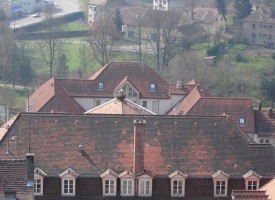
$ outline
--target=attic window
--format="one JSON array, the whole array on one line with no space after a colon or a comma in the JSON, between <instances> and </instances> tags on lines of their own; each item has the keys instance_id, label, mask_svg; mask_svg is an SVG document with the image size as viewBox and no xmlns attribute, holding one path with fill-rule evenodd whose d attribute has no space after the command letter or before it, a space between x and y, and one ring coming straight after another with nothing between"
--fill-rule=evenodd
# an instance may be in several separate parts
<instances>
[{"instance_id":1,"label":"attic window","mask_svg":"<svg viewBox=\"0 0 275 200\"><path fill-rule=\"evenodd\" d=\"M244 118L240 118L240 123L239 121L240 125L240 126L244 126L245 124L245 119Z\"/></svg>"},{"instance_id":2,"label":"attic window","mask_svg":"<svg viewBox=\"0 0 275 200\"><path fill-rule=\"evenodd\" d=\"M150 91L155 91L156 89L156 87L154 83L151 83L150 86Z\"/></svg>"},{"instance_id":3,"label":"attic window","mask_svg":"<svg viewBox=\"0 0 275 200\"><path fill-rule=\"evenodd\" d=\"M101 82L99 82L98 85L98 90L103 90L104 86L105 85Z\"/></svg>"}]
</instances>

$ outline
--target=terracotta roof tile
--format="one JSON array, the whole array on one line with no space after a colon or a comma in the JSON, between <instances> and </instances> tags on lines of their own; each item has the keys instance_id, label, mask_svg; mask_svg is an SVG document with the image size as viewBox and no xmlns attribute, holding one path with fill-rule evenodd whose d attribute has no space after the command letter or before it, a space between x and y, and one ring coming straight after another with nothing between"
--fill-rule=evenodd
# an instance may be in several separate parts
<instances>
[{"instance_id":1,"label":"terracotta roof tile","mask_svg":"<svg viewBox=\"0 0 275 200\"><path fill-rule=\"evenodd\" d=\"M268 200L268 196L266 195L264 191L260 191L238 190L233 190L232 193L232 199L237 200Z\"/></svg>"},{"instance_id":2,"label":"terracotta roof tile","mask_svg":"<svg viewBox=\"0 0 275 200\"><path fill-rule=\"evenodd\" d=\"M244 22L248 22L263 23L273 23L274 25L275 21L275 16L271 11L267 9L268 10L259 10L261 9L257 10L253 12L248 16L244 19L243 20Z\"/></svg>"},{"instance_id":3,"label":"terracotta roof tile","mask_svg":"<svg viewBox=\"0 0 275 200\"><path fill-rule=\"evenodd\" d=\"M272 180L265 185L260 188L259 190L261 191L265 191L265 194L268 195L268 199L271 200L275 200L275 178L272 179Z\"/></svg>"},{"instance_id":4,"label":"terracotta roof tile","mask_svg":"<svg viewBox=\"0 0 275 200\"><path fill-rule=\"evenodd\" d=\"M177 116L133 115L80 115L47 113L21 113L0 143L0 157L7 158L6 152L7 138L16 135L16 141L9 141L10 152L16 157L21 159L28 150L28 140L30 136L30 151L36 155L35 165L50 176L56 176L65 170L70 168L81 176L98 176L107 169L111 169L119 174L126 169L132 170L133 160L133 137L134 129L133 120L139 119L146 120L145 137L145 169L149 170L156 176L167 176L177 169L189 176L204 176L209 177L220 169L232 177L241 177L252 169L263 177L275 176L275 150L269 145L250 145L253 141L230 121L224 116L217 117Z\"/></svg>"},{"instance_id":5,"label":"terracotta roof tile","mask_svg":"<svg viewBox=\"0 0 275 200\"><path fill-rule=\"evenodd\" d=\"M217 18L219 14L217 9L215 8L206 8L198 7L193 10L193 19L199 22L207 24L213 24L215 23Z\"/></svg>"}]
</instances>

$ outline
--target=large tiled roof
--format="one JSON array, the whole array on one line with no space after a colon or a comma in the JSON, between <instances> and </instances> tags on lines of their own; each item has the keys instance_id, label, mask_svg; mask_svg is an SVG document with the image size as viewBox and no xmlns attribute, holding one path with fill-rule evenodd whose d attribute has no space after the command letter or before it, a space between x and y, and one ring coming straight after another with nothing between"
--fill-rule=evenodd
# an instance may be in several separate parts
<instances>
[{"instance_id":1,"label":"large tiled roof","mask_svg":"<svg viewBox=\"0 0 275 200\"><path fill-rule=\"evenodd\" d=\"M84 109L72 98L76 97L113 98L116 89L126 81L128 81L139 93L139 98L152 99L166 99L170 98L170 85L163 80L155 71L144 64L140 64L139 62L110 62L98 71L87 80L71 79L58 79L52 78L39 87L29 98L29 111L34 112L42 111L45 106L55 98L64 107L65 112L80 113L84 112ZM173 93L180 94L186 90L183 88L181 93L180 89L173 90ZM150 84L155 84L156 88L155 91L150 90ZM98 88L99 83L103 83L103 89ZM53 112L62 112L64 111L57 108Z\"/></svg>"},{"instance_id":2,"label":"large tiled roof","mask_svg":"<svg viewBox=\"0 0 275 200\"><path fill-rule=\"evenodd\" d=\"M127 99L120 100L116 98L105 103L86 112L86 114L120 114L139 115L153 115L156 114L152 112L133 102Z\"/></svg>"},{"instance_id":3,"label":"large tiled roof","mask_svg":"<svg viewBox=\"0 0 275 200\"><path fill-rule=\"evenodd\" d=\"M30 153L35 153L35 165L50 176L56 176L67 169L70 168L81 176L96 176L110 168L118 174L127 169L131 170L133 165L133 155L134 129L133 120L146 120L145 137L144 145L145 149L145 168L157 176L167 176L177 169L190 176L210 177L220 169L232 177L241 177L251 169L263 177L271 177L275 175L275 154L274 149L271 145L257 144L232 123L230 119L225 116L217 117L206 117L138 115L89 115L83 114L79 115L47 113L21 113L9 129L7 134L0 142L0 157L5 158L12 155L6 155L7 138L16 135L16 141L9 141L9 148L14 158L22 158L30 147Z\"/></svg>"},{"instance_id":4,"label":"large tiled roof","mask_svg":"<svg viewBox=\"0 0 275 200\"><path fill-rule=\"evenodd\" d=\"M238 125L240 125L240 118L244 118L246 124L240 127L245 131L254 133L255 129L254 124L254 115L252 105L252 99L230 98L212 97L206 90L199 85L193 80L184 85L187 89L189 85L190 90L191 90L187 96L173 108L167 113L170 115L190 115L197 116L195 115L208 116L223 115L227 115Z\"/></svg>"},{"instance_id":5,"label":"large tiled roof","mask_svg":"<svg viewBox=\"0 0 275 200\"><path fill-rule=\"evenodd\" d=\"M253 12L248 16L244 19L243 20L244 22L248 22L263 23L270 23L274 24L275 22L275 15L272 11L268 10L264 10L258 9L260 10L257 10Z\"/></svg>"},{"instance_id":6,"label":"large tiled roof","mask_svg":"<svg viewBox=\"0 0 275 200\"><path fill-rule=\"evenodd\" d=\"M196 21L198 21L202 23L209 24L213 24L215 23L217 18L219 14L218 10L215 8L206 8L198 7L193 10L193 19Z\"/></svg>"},{"instance_id":7,"label":"large tiled roof","mask_svg":"<svg viewBox=\"0 0 275 200\"><path fill-rule=\"evenodd\" d=\"M28 188L27 185L27 163L26 159L8 159L10 160L1 159L0 162L0 199L5 199L3 195L5 191L16 191L16 196L17 194L18 199L27 200L32 196L32 188Z\"/></svg>"},{"instance_id":8,"label":"large tiled roof","mask_svg":"<svg viewBox=\"0 0 275 200\"><path fill-rule=\"evenodd\" d=\"M122 12L123 21L125 25L135 26L140 25L143 27L158 28L156 27L167 28L172 28L169 26L172 26L179 25L182 17L182 13L171 11L156 10L147 8L137 7L129 7Z\"/></svg>"},{"instance_id":9,"label":"large tiled roof","mask_svg":"<svg viewBox=\"0 0 275 200\"><path fill-rule=\"evenodd\" d=\"M260 136L271 136L275 137L275 115L274 111L270 110L271 111L265 110L256 110L254 111L255 121L255 133L259 135Z\"/></svg>"},{"instance_id":10,"label":"large tiled roof","mask_svg":"<svg viewBox=\"0 0 275 200\"><path fill-rule=\"evenodd\" d=\"M90 4L97 6L102 6L113 7L124 6L128 6L128 2L127 4L124 0L93 0L89 1L89 5Z\"/></svg>"}]
</instances>

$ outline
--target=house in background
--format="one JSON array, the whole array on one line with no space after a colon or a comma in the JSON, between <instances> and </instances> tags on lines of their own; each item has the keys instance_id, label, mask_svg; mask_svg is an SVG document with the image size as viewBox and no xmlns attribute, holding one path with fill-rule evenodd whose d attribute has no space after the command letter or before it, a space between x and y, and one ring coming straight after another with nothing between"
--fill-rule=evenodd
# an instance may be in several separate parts
<instances>
[{"instance_id":1,"label":"house in background","mask_svg":"<svg viewBox=\"0 0 275 200\"><path fill-rule=\"evenodd\" d=\"M122 0L92 0L88 2L88 25L91 26L95 21L99 15L104 13L105 12L113 12L117 9L119 8L121 9L124 7L128 7L129 5L126 1Z\"/></svg>"},{"instance_id":2,"label":"house in background","mask_svg":"<svg viewBox=\"0 0 275 200\"><path fill-rule=\"evenodd\" d=\"M196 7L193 11L191 15L192 20L197 23L207 31L207 33L211 34L215 34L219 31L224 31L226 19L224 15L219 12L217 8L212 8Z\"/></svg>"},{"instance_id":3,"label":"house in background","mask_svg":"<svg viewBox=\"0 0 275 200\"><path fill-rule=\"evenodd\" d=\"M255 119L255 131L254 140L259 143L267 143L272 144L275 148L275 114L273 110L272 109L266 110L261 110L261 108L258 109L260 110L256 110L254 111Z\"/></svg>"},{"instance_id":4,"label":"house in background","mask_svg":"<svg viewBox=\"0 0 275 200\"><path fill-rule=\"evenodd\" d=\"M39 11L44 8L45 4L45 1L43 0L17 0L13 1L22 6L22 9L23 13L28 13L26 14L33 13Z\"/></svg>"},{"instance_id":5,"label":"house in background","mask_svg":"<svg viewBox=\"0 0 275 200\"><path fill-rule=\"evenodd\" d=\"M30 152L35 154L34 169L34 190L35 200L56 199L62 200L75 199L102 199L111 198L119 200L136 198L141 199L170 199L175 200L180 198L193 199L231 199L231 191L236 190L257 190L275 177L275 149L269 144L257 144L229 119L225 116L186 116L124 115L41 113L20 113L3 133L0 143L0 157L6 159L15 158L24 158L26 153ZM7 154L7 144L9 144L9 154Z\"/></svg>"},{"instance_id":6,"label":"house in background","mask_svg":"<svg viewBox=\"0 0 275 200\"><path fill-rule=\"evenodd\" d=\"M24 156L20 159L14 159L14 156L10 159L1 159L4 157L1 157L0 162L0 199L7 200L33 200L34 198L33 188L34 178L34 154L27 153L25 159ZM14 143L15 137L6 136L9 137L4 139L7 140L7 144ZM8 144L6 150L6 155L12 155L10 151ZM5 138L0 138L3 139Z\"/></svg>"},{"instance_id":7,"label":"house in background","mask_svg":"<svg viewBox=\"0 0 275 200\"><path fill-rule=\"evenodd\" d=\"M188 95L184 98L170 110L167 114L170 115L175 115L198 116L220 116L224 115L229 117L233 122L247 134L253 139L255 131L254 118L252 99L234 98L217 97L213 97L210 95L204 95L208 93L197 82L193 80L186 84L187 85L193 86L191 90Z\"/></svg>"},{"instance_id":8,"label":"house in background","mask_svg":"<svg viewBox=\"0 0 275 200\"><path fill-rule=\"evenodd\" d=\"M262 45L270 48L274 48L275 46L275 13L269 8L259 8L253 12L248 16L244 19L242 21L243 25L242 26L242 33L246 43L251 44Z\"/></svg>"},{"instance_id":9,"label":"house in background","mask_svg":"<svg viewBox=\"0 0 275 200\"><path fill-rule=\"evenodd\" d=\"M188 94L189 90L185 88L181 81L176 84L169 84L165 81L152 69L143 63L135 62L110 62L103 67L87 80L71 79L58 79L52 78L42 85L29 97L26 110L30 112L58 112L83 113L114 98L115 94L122 90L124 91L127 99L157 114L164 114L173 106Z\"/></svg>"},{"instance_id":10,"label":"house in background","mask_svg":"<svg viewBox=\"0 0 275 200\"><path fill-rule=\"evenodd\" d=\"M15 2L8 0L2 0L0 3L0 8L4 11L6 16L10 19L20 17L24 16L23 15L23 10L21 5Z\"/></svg>"}]
</instances>

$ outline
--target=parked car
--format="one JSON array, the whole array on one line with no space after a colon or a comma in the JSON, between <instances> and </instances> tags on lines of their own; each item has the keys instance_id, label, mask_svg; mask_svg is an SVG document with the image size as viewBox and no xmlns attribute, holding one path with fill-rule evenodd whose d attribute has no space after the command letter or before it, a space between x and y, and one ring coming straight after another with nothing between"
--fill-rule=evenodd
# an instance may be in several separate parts
<instances>
[{"instance_id":1,"label":"parked car","mask_svg":"<svg viewBox=\"0 0 275 200\"><path fill-rule=\"evenodd\" d=\"M40 13L36 13L32 15L35 19L36 18L41 17L41 14Z\"/></svg>"}]
</instances>

